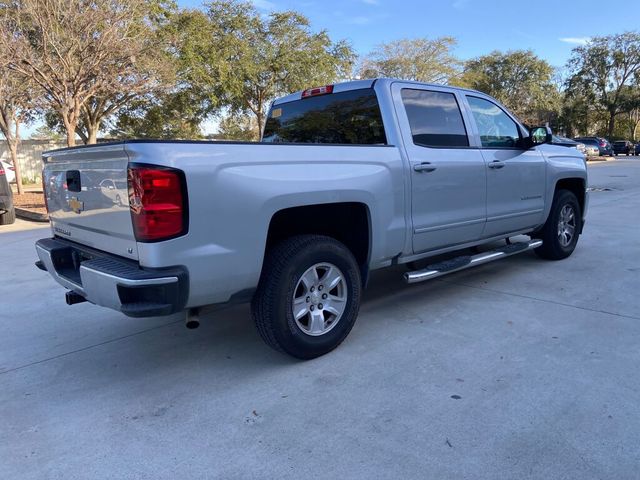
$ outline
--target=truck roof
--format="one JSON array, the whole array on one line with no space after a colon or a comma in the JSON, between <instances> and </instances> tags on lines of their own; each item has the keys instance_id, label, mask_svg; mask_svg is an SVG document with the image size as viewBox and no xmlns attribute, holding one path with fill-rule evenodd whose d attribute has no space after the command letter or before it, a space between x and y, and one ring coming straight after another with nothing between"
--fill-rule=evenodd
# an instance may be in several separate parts
<instances>
[{"instance_id":1,"label":"truck roof","mask_svg":"<svg viewBox=\"0 0 640 480\"><path fill-rule=\"evenodd\" d=\"M395 82L399 82L418 85L416 86L439 87L444 87L461 91L475 93L484 95L483 93L476 90L460 87L448 85L414 81L395 78L378 77L380 78L376 78L348 81L333 84L334 88L332 93L336 93L351 90L367 88L371 88L377 83L383 83L389 85ZM301 96L304 89L285 96L277 98L272 105L276 105L302 99ZM312 87L318 87L316 85Z\"/></svg>"}]
</instances>

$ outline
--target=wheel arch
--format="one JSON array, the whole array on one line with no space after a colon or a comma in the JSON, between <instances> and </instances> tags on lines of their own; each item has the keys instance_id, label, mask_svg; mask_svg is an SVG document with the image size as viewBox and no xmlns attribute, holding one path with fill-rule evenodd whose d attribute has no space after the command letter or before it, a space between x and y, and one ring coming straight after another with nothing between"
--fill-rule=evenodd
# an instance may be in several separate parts
<instances>
[{"instance_id":1,"label":"wheel arch","mask_svg":"<svg viewBox=\"0 0 640 480\"><path fill-rule=\"evenodd\" d=\"M369 206L362 202L333 202L290 207L276 211L272 216L269 223L265 247L265 257L270 250L281 241L294 235L311 234L325 235L336 239L344 244L353 254L360 268L363 286L367 284L372 245L372 225L371 212Z\"/></svg>"},{"instance_id":2,"label":"wheel arch","mask_svg":"<svg viewBox=\"0 0 640 480\"><path fill-rule=\"evenodd\" d=\"M577 177L561 178L557 180L554 189L554 194L562 189L571 191L577 197L580 208L582 217L584 218L586 203L586 180L583 178ZM583 218L581 220L581 230L582 228Z\"/></svg>"}]
</instances>

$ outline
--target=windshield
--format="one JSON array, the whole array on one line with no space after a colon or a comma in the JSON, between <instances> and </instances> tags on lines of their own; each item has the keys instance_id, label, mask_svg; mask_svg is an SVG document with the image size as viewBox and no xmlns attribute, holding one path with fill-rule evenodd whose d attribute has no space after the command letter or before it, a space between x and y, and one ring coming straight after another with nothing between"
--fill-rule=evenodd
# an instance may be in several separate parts
<instances>
[{"instance_id":1,"label":"windshield","mask_svg":"<svg viewBox=\"0 0 640 480\"><path fill-rule=\"evenodd\" d=\"M372 88L368 88L321 95L275 105L271 108L265 127L262 142L271 143L283 142L292 143L364 144L386 144L386 137L376 94Z\"/></svg>"}]
</instances>

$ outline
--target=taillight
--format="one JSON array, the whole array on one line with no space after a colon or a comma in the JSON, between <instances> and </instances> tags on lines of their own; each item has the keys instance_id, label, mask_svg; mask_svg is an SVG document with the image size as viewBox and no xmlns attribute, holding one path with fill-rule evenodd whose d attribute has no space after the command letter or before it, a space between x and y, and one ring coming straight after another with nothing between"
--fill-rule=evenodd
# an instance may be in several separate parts
<instances>
[{"instance_id":1,"label":"taillight","mask_svg":"<svg viewBox=\"0 0 640 480\"><path fill-rule=\"evenodd\" d=\"M150 166L134 165L128 169L128 188L130 211L136 240L142 242L150 242L164 240L186 234L188 226L186 187L183 172L176 169Z\"/></svg>"},{"instance_id":2,"label":"taillight","mask_svg":"<svg viewBox=\"0 0 640 480\"><path fill-rule=\"evenodd\" d=\"M334 86L332 85L327 85L321 87L311 88L303 91L301 97L302 99L314 96L324 95L327 94L332 94Z\"/></svg>"},{"instance_id":3,"label":"taillight","mask_svg":"<svg viewBox=\"0 0 640 480\"><path fill-rule=\"evenodd\" d=\"M1 166L0 168L0 175L5 175L5 172L3 168Z\"/></svg>"},{"instance_id":4,"label":"taillight","mask_svg":"<svg viewBox=\"0 0 640 480\"><path fill-rule=\"evenodd\" d=\"M606 143L602 142L599 144L601 147L605 147L606 145Z\"/></svg>"}]
</instances>

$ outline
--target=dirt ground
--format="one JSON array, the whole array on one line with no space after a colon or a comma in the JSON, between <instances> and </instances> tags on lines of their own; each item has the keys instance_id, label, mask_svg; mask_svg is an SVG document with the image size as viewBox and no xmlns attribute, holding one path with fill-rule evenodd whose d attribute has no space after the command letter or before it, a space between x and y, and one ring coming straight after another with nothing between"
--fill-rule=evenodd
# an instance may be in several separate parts
<instances>
[{"instance_id":1,"label":"dirt ground","mask_svg":"<svg viewBox=\"0 0 640 480\"><path fill-rule=\"evenodd\" d=\"M34 212L39 213L46 214L46 208L44 202L44 197L42 193L27 192L23 194L14 194L13 198L14 202L14 206L20 208L28 210Z\"/></svg>"}]
</instances>

